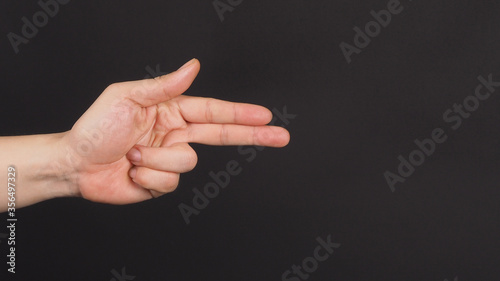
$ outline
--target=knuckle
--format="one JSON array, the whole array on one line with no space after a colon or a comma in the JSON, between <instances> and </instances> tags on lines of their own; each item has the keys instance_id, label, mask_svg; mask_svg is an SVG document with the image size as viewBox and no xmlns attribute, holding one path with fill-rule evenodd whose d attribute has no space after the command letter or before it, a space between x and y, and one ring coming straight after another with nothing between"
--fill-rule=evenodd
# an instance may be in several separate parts
<instances>
[{"instance_id":1,"label":"knuckle","mask_svg":"<svg viewBox=\"0 0 500 281\"><path fill-rule=\"evenodd\" d=\"M164 186L163 190L161 191L167 193L175 191L179 184L179 174L170 174L170 175L168 178L167 182Z\"/></svg>"},{"instance_id":2,"label":"knuckle","mask_svg":"<svg viewBox=\"0 0 500 281\"><path fill-rule=\"evenodd\" d=\"M181 153L182 157L181 164L185 169L192 170L197 165L198 159L197 153L196 153L192 147L187 144L183 143L182 144L178 144L178 148Z\"/></svg>"},{"instance_id":3,"label":"knuckle","mask_svg":"<svg viewBox=\"0 0 500 281\"><path fill-rule=\"evenodd\" d=\"M105 92L114 92L118 90L119 90L120 86L120 83L113 83L109 85L108 85L106 89L105 88Z\"/></svg>"},{"instance_id":4,"label":"knuckle","mask_svg":"<svg viewBox=\"0 0 500 281\"><path fill-rule=\"evenodd\" d=\"M137 168L135 176L133 180L133 181L141 186L147 186L147 182L143 179L146 178L142 175L144 175L144 171L143 168L139 168L141 167Z\"/></svg>"},{"instance_id":5,"label":"knuckle","mask_svg":"<svg viewBox=\"0 0 500 281\"><path fill-rule=\"evenodd\" d=\"M186 165L189 170L190 170L194 169L197 164L198 160L198 158L197 154L194 150L190 150L186 155Z\"/></svg>"}]
</instances>

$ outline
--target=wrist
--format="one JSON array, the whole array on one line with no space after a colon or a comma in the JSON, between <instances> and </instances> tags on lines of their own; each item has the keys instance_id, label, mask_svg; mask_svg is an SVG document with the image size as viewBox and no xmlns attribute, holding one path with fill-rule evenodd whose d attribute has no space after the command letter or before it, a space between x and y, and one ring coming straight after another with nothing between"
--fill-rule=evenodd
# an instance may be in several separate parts
<instances>
[{"instance_id":1,"label":"wrist","mask_svg":"<svg viewBox=\"0 0 500 281\"><path fill-rule=\"evenodd\" d=\"M63 140L66 133L58 134L32 135L23 136L5 137L0 138L0 165L6 169L11 165L15 167L15 198L16 207L19 208L37 203L38 202L58 197L79 196L77 181L77 173L74 165L66 159L71 159L68 154L69 150ZM0 195L0 211L3 211L7 203L6 192ZM6 180L7 172L2 170L0 177L2 181Z\"/></svg>"},{"instance_id":2,"label":"wrist","mask_svg":"<svg viewBox=\"0 0 500 281\"><path fill-rule=\"evenodd\" d=\"M25 198L34 194L38 194L38 196L28 201L39 201L62 197L72 197L79 196L77 181L77 175L74 163L72 162L71 151L65 143L64 136L68 133L55 133L57 134L36 135L23 137L28 142L30 147L35 147L37 151L32 151L28 161L23 167L19 167L19 172L22 176L23 186L33 191L29 194L26 194ZM25 143L24 147L28 147L28 143Z\"/></svg>"},{"instance_id":3,"label":"wrist","mask_svg":"<svg viewBox=\"0 0 500 281\"><path fill-rule=\"evenodd\" d=\"M75 156L71 148L67 143L65 136L69 133L67 132L46 135L48 139L45 154L48 161L46 167L39 170L39 173L34 175L34 179L37 180L43 181L45 186L47 186L47 190L52 198L61 197L76 197L80 196L78 184L78 175Z\"/></svg>"}]
</instances>

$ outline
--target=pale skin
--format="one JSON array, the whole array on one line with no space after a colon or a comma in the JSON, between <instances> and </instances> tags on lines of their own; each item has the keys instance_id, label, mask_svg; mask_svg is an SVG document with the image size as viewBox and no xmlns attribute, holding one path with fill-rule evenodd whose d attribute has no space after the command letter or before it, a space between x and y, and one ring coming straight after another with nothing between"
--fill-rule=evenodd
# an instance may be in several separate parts
<instances>
[{"instance_id":1,"label":"pale skin","mask_svg":"<svg viewBox=\"0 0 500 281\"><path fill-rule=\"evenodd\" d=\"M13 175L8 176L8 165L15 165L15 209L58 197L81 197L96 202L115 204L130 204L158 197L176 189L180 175L193 169L197 163L197 155L188 143L197 143L209 145L256 145L274 147L282 147L288 144L291 135L284 128L266 125L272 120L272 113L267 109L257 105L229 102L220 100L182 95L189 87L199 72L200 66L198 60L193 59L176 71L159 78L111 84L68 132L54 134L6 137L0 137L0 167L5 168L0 173L0 184L5 186L0 193L0 212L7 211L9 200L7 186Z\"/></svg>"}]
</instances>

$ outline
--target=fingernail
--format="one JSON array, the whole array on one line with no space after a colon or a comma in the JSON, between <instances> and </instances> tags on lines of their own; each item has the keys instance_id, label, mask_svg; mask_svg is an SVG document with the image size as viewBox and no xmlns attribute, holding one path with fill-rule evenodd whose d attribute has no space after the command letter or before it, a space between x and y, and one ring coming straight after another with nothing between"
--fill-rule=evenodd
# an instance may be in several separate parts
<instances>
[{"instance_id":1,"label":"fingernail","mask_svg":"<svg viewBox=\"0 0 500 281\"><path fill-rule=\"evenodd\" d=\"M135 148L133 148L128 152L127 157L130 161L137 163L141 161L142 155L141 157L141 152L137 149Z\"/></svg>"},{"instance_id":2,"label":"fingernail","mask_svg":"<svg viewBox=\"0 0 500 281\"><path fill-rule=\"evenodd\" d=\"M133 167L131 170L130 168L129 175L132 179L135 179L135 177L137 173L137 169L136 167Z\"/></svg>"},{"instance_id":3,"label":"fingernail","mask_svg":"<svg viewBox=\"0 0 500 281\"><path fill-rule=\"evenodd\" d=\"M194 58L192 59L179 68L178 70L181 70L186 68L190 66L195 60Z\"/></svg>"}]
</instances>

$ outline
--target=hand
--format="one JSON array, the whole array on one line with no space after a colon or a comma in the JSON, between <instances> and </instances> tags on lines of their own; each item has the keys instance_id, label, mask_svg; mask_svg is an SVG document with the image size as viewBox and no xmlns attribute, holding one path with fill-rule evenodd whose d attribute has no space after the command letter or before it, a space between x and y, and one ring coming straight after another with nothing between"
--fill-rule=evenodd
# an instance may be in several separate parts
<instances>
[{"instance_id":1,"label":"hand","mask_svg":"<svg viewBox=\"0 0 500 281\"><path fill-rule=\"evenodd\" d=\"M60 142L66 152L64 159L70 159L74 181L81 196L92 201L116 204L125 204L143 201L173 191L178 185L180 173L188 172L194 168L197 162L197 155L188 143L197 143L211 145L255 145L277 147L284 147L289 141L289 133L281 127L265 126L271 121L272 115L270 111L261 106L223 101L214 99L180 95L191 85L199 70L200 66L197 60L193 59L178 70L159 78L111 84L88 110L67 133L63 135Z\"/></svg>"}]
</instances>

